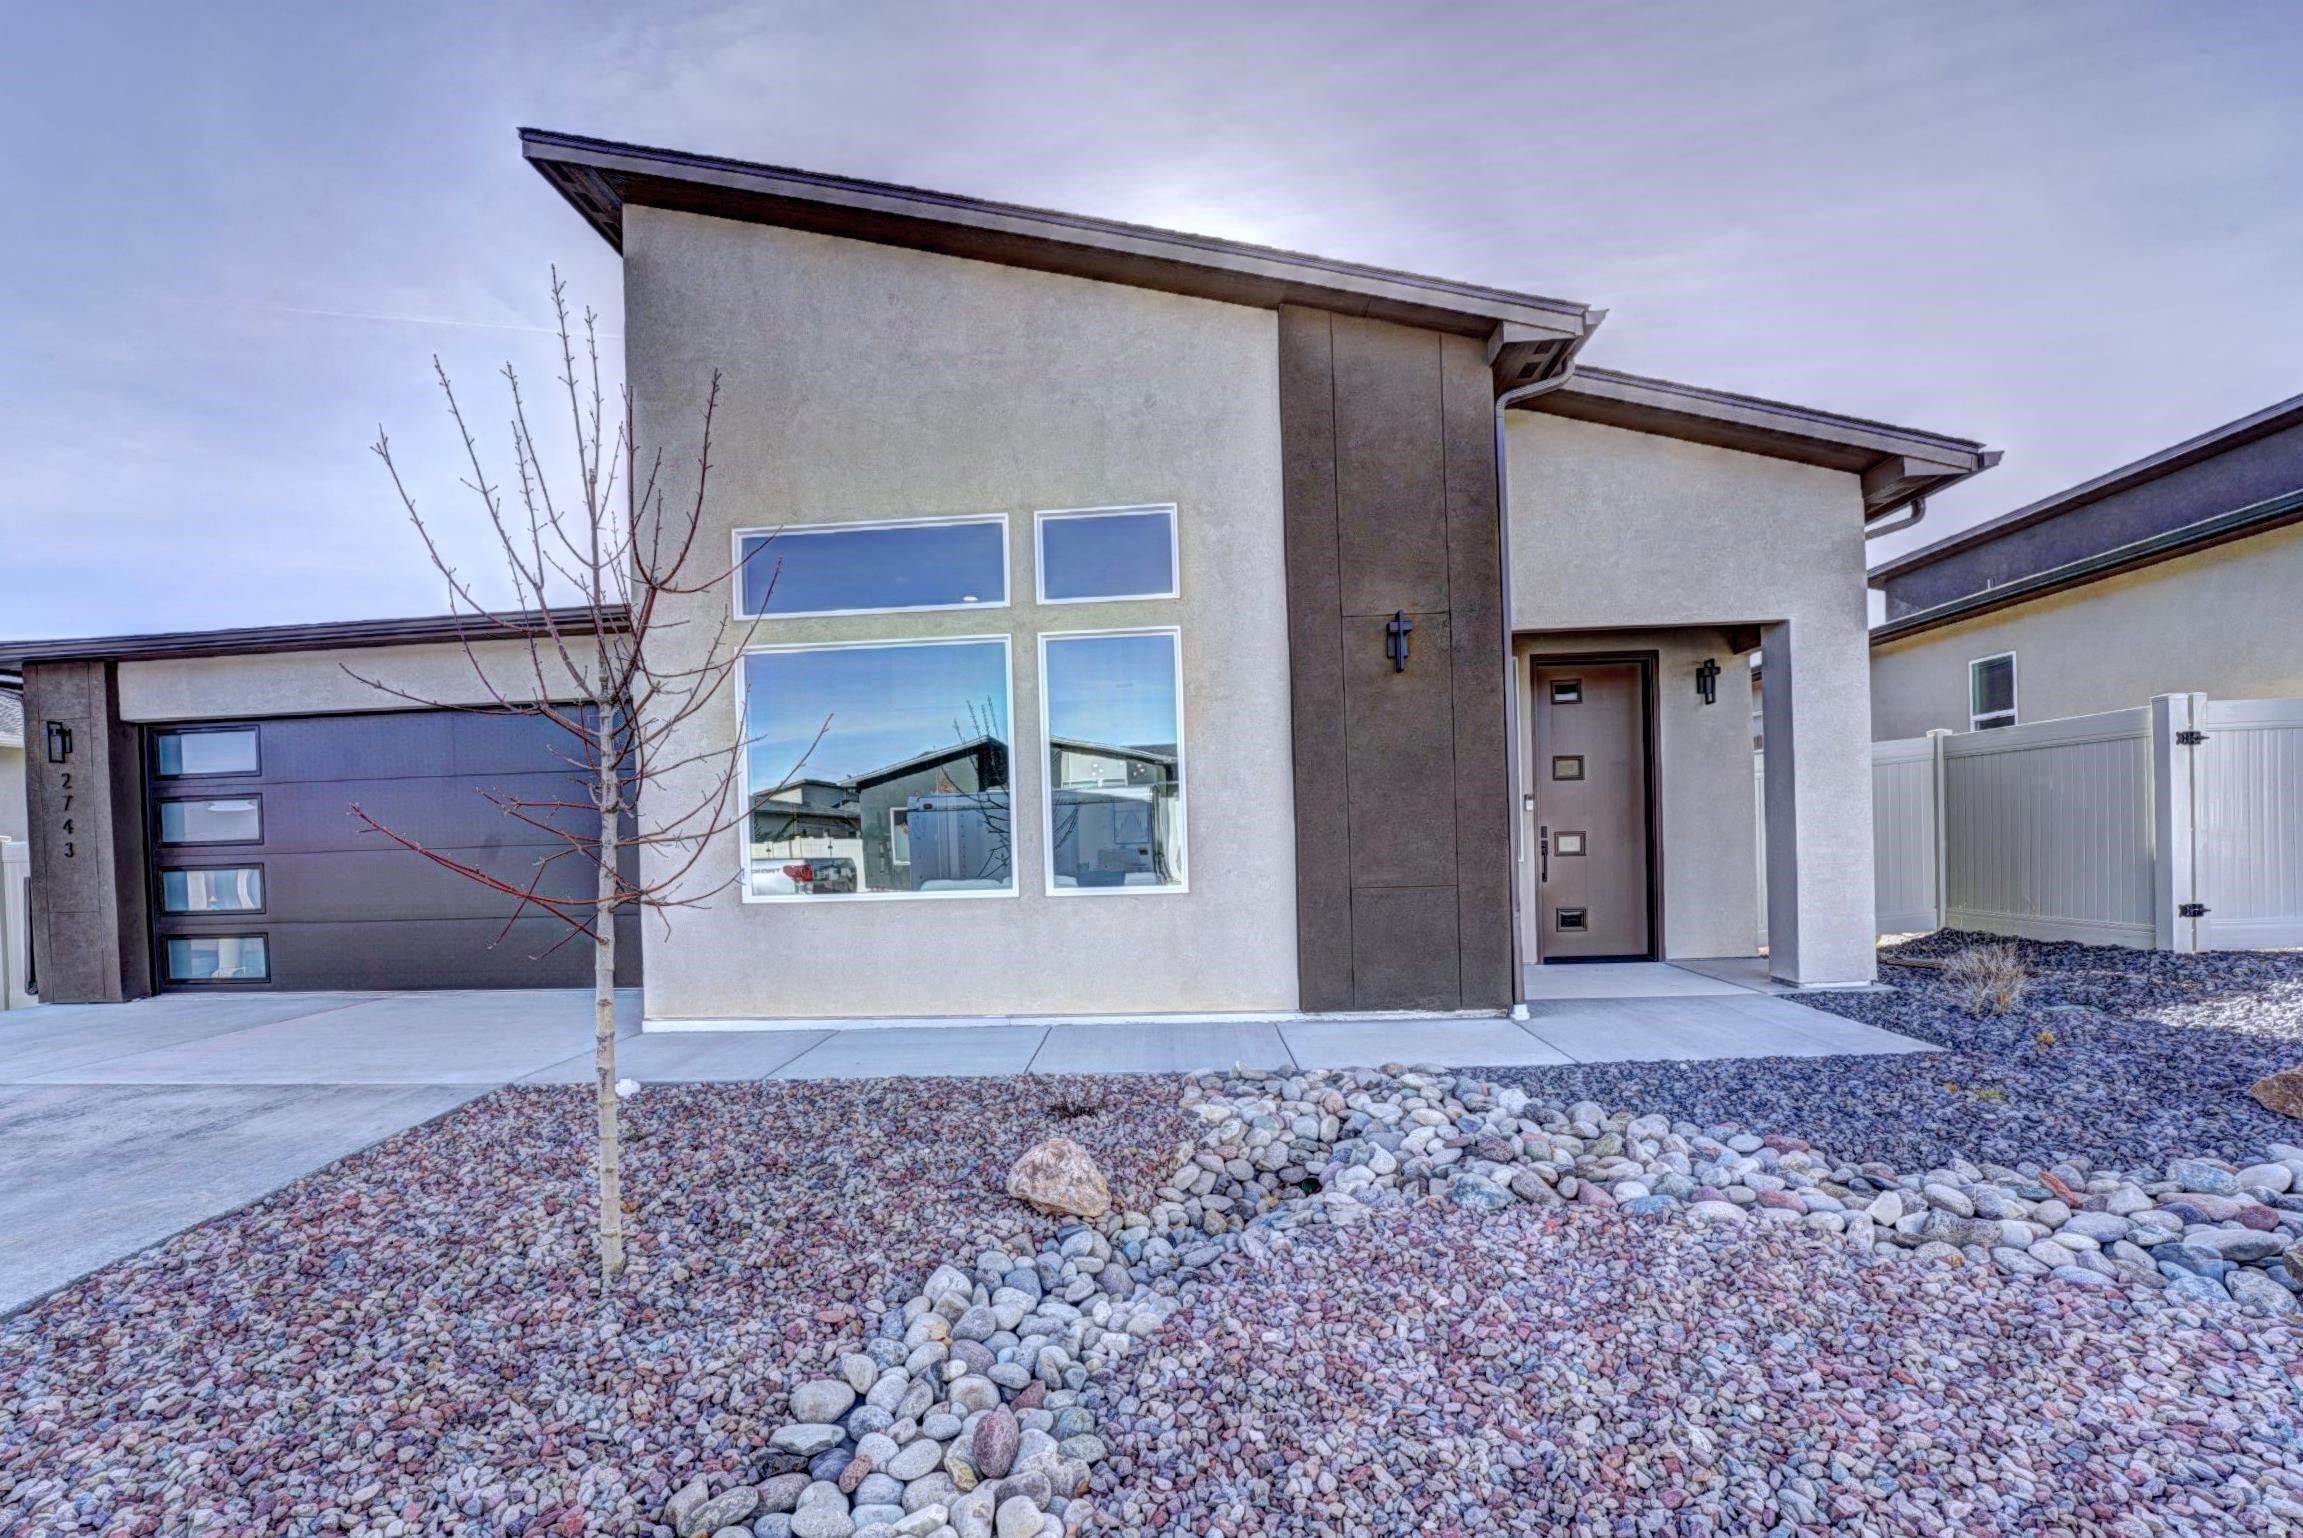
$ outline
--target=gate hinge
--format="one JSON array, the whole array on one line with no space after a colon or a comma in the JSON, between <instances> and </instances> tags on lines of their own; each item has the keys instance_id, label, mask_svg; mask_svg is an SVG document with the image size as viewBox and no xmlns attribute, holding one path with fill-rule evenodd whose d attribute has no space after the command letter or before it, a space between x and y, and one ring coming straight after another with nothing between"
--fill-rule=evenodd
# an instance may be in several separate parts
<instances>
[{"instance_id":1,"label":"gate hinge","mask_svg":"<svg viewBox=\"0 0 2303 1538\"><path fill-rule=\"evenodd\" d=\"M2191 918L2200 918L2205 916L2211 911L2206 904L2198 902L2187 902L2180 905L2178 910L2180 917Z\"/></svg>"},{"instance_id":2,"label":"gate hinge","mask_svg":"<svg viewBox=\"0 0 2303 1538\"><path fill-rule=\"evenodd\" d=\"M2203 731L2194 729L2186 729L2175 733L2174 739L2177 744L2185 746L2200 746L2208 740L2208 734Z\"/></svg>"}]
</instances>

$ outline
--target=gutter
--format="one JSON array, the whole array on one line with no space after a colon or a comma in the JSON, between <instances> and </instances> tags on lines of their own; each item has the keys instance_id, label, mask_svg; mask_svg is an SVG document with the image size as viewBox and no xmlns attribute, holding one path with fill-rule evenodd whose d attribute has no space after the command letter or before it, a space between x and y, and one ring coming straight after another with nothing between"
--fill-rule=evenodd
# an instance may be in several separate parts
<instances>
[{"instance_id":1,"label":"gutter","mask_svg":"<svg viewBox=\"0 0 2303 1538\"><path fill-rule=\"evenodd\" d=\"M1894 619L1870 631L1870 641L1875 646L2108 577L2303 521L2303 488L2280 496L2011 581Z\"/></svg>"},{"instance_id":2,"label":"gutter","mask_svg":"<svg viewBox=\"0 0 2303 1538\"><path fill-rule=\"evenodd\" d=\"M1524 811L1521 804L1522 748L1518 701L1518 679L1512 614L1509 475L1505 412L1516 404L1565 387L1576 375L1575 353L1571 350L1556 375L1506 390L1495 396L1494 445L1499 531L1501 638L1506 687L1504 695L1508 792L1512 799L1509 824L1512 993L1514 1020L1528 1019L1521 872L1524 862ZM1583 337L1576 345L1578 350L1607 316L1606 310L1588 311Z\"/></svg>"}]
</instances>

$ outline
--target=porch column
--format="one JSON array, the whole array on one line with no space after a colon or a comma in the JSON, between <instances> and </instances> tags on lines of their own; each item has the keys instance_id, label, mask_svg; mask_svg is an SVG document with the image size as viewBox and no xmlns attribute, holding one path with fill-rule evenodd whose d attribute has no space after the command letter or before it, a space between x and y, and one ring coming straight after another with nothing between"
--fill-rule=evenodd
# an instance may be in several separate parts
<instances>
[{"instance_id":1,"label":"porch column","mask_svg":"<svg viewBox=\"0 0 2303 1538\"><path fill-rule=\"evenodd\" d=\"M1850 625L1824 620L1773 623L1763 628L1761 681L1765 766L1765 828L1769 972L1780 981L1806 986L1861 985L1873 980L1876 968L1868 641L1859 609Z\"/></svg>"}]
</instances>

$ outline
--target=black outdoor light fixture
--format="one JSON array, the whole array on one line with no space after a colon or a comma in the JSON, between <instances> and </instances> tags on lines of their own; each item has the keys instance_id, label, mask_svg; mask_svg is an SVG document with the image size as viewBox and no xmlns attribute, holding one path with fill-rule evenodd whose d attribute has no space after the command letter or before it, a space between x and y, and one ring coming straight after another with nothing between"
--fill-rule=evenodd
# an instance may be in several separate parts
<instances>
[{"instance_id":1,"label":"black outdoor light fixture","mask_svg":"<svg viewBox=\"0 0 2303 1538\"><path fill-rule=\"evenodd\" d=\"M1416 626L1402 611L1398 611L1386 625L1386 655L1392 661L1395 672L1403 672L1409 655L1410 635Z\"/></svg>"},{"instance_id":2,"label":"black outdoor light fixture","mask_svg":"<svg viewBox=\"0 0 2303 1538\"><path fill-rule=\"evenodd\" d=\"M1716 704L1717 696L1717 682L1722 669L1715 659L1707 659L1696 668L1697 690L1702 703L1706 705Z\"/></svg>"},{"instance_id":3,"label":"black outdoor light fixture","mask_svg":"<svg viewBox=\"0 0 2303 1538\"><path fill-rule=\"evenodd\" d=\"M52 764L62 764L69 761L73 747L72 729L64 722L50 721L45 724L45 736L47 761Z\"/></svg>"}]
</instances>

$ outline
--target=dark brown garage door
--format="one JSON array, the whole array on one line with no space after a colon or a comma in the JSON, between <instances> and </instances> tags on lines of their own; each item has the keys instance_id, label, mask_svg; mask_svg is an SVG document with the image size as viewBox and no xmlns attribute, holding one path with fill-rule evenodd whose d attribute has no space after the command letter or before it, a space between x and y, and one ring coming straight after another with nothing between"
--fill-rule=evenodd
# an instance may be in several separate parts
<instances>
[{"instance_id":1,"label":"dark brown garage door","mask_svg":"<svg viewBox=\"0 0 2303 1538\"><path fill-rule=\"evenodd\" d=\"M518 904L369 830L349 810L354 805L424 846L524 888L545 857L568 846L491 805L490 791L533 800L586 800L582 778L566 761L566 734L532 717L456 712L395 713L152 726L146 731L156 980L162 988L391 989L589 986L592 979L591 947L579 940L551 949L567 931L557 920L536 915L505 924ZM591 880L572 855L554 863L539 890L555 896L589 891ZM639 978L637 925L620 923L618 981L630 985Z\"/></svg>"}]
</instances>

